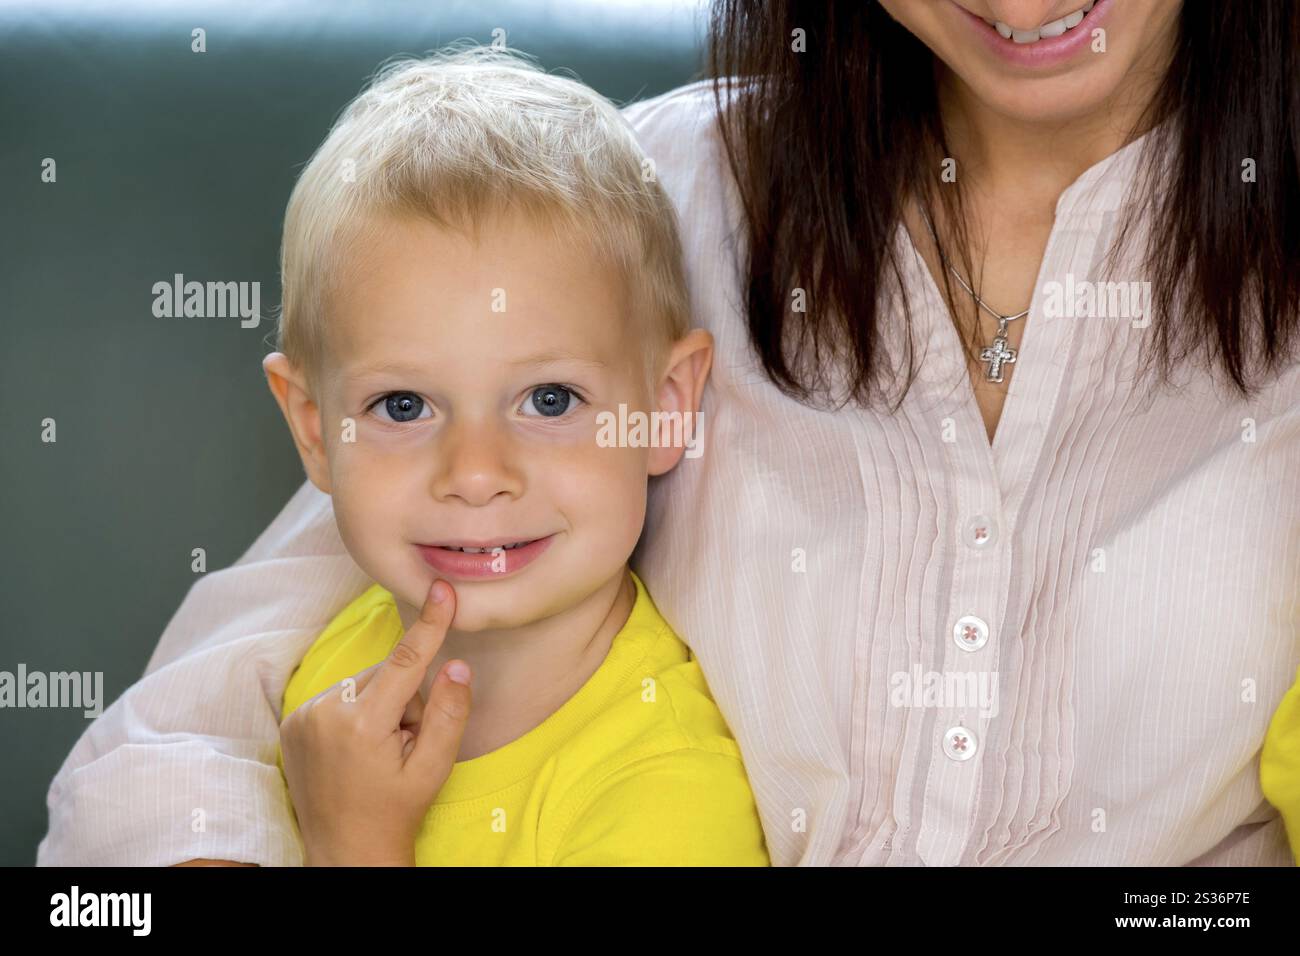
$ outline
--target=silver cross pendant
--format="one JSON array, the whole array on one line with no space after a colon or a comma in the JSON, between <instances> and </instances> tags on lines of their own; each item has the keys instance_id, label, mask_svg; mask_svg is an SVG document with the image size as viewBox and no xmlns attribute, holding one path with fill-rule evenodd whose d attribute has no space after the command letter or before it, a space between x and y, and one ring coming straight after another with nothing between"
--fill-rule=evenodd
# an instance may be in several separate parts
<instances>
[{"instance_id":1,"label":"silver cross pendant","mask_svg":"<svg viewBox=\"0 0 1300 956\"><path fill-rule=\"evenodd\" d=\"M987 364L985 375L987 381L991 383L1001 383L1003 379L1003 365L1008 364L1015 364L1018 350L1008 347L1008 340L1006 336L1007 320L1002 320L992 345L984 348L980 354L980 359Z\"/></svg>"}]
</instances>

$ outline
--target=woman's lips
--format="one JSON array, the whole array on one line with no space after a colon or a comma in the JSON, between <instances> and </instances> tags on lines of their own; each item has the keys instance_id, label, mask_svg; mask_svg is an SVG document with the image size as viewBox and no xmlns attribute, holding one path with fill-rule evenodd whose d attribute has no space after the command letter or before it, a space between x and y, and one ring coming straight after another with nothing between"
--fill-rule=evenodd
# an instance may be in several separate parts
<instances>
[{"instance_id":1,"label":"woman's lips","mask_svg":"<svg viewBox=\"0 0 1300 956\"><path fill-rule=\"evenodd\" d=\"M1012 65L1024 68L1043 69L1058 66L1088 47L1092 41L1092 31L1103 23L1115 0L1097 0L1078 25L1055 37L1045 37L1033 42L1021 44L1004 37L980 17L961 6L954 4L995 55ZM1081 9L1086 0L1079 0Z\"/></svg>"},{"instance_id":2,"label":"woman's lips","mask_svg":"<svg viewBox=\"0 0 1300 956\"><path fill-rule=\"evenodd\" d=\"M417 546L425 562L448 577L469 580L506 577L528 565L548 548L553 538L553 534L514 548L503 548L485 552L469 553L438 546L422 545Z\"/></svg>"}]
</instances>

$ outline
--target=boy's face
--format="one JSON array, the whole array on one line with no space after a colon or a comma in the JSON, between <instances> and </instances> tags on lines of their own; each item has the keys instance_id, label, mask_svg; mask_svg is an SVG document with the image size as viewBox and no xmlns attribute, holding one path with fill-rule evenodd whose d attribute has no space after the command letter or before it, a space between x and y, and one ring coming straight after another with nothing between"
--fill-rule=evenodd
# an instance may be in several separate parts
<instances>
[{"instance_id":1,"label":"boy's face","mask_svg":"<svg viewBox=\"0 0 1300 956\"><path fill-rule=\"evenodd\" d=\"M661 472L647 447L602 447L597 441L598 411L653 410L640 336L629 314L622 278L576 244L560 243L520 218L482 224L479 241L415 218L382 220L352 254L349 269L331 306L325 365L319 376L320 429L328 467L306 460L310 478L332 496L339 531L352 556L367 573L409 605L419 608L435 575L450 580L457 592L456 630L471 631L527 624L571 607L608 582L625 564L643 528L648 474ZM473 556L441 549L436 545L538 541L540 545Z\"/></svg>"}]
</instances>

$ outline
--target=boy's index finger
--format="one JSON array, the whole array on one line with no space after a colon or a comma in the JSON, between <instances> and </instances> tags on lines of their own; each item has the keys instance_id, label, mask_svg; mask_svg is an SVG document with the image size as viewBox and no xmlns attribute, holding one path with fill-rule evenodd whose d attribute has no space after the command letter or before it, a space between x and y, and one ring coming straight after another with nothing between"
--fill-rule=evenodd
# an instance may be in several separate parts
<instances>
[{"instance_id":1,"label":"boy's index finger","mask_svg":"<svg viewBox=\"0 0 1300 956\"><path fill-rule=\"evenodd\" d=\"M449 583L440 579L433 583L421 608L420 617L392 649L372 678L359 695L359 701L375 701L397 721L421 686L426 673L443 643L455 609L454 592Z\"/></svg>"}]
</instances>

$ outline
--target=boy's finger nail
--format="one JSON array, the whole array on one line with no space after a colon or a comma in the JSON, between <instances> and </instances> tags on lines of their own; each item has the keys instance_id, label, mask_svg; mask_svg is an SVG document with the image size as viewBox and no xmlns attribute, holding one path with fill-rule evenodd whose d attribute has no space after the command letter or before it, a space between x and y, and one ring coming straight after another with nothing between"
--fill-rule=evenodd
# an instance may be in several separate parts
<instances>
[{"instance_id":1,"label":"boy's finger nail","mask_svg":"<svg viewBox=\"0 0 1300 956\"><path fill-rule=\"evenodd\" d=\"M467 686L470 682L470 670L466 663L459 661L453 661L447 665L447 673L449 678L453 681Z\"/></svg>"},{"instance_id":2,"label":"boy's finger nail","mask_svg":"<svg viewBox=\"0 0 1300 956\"><path fill-rule=\"evenodd\" d=\"M432 599L434 604L441 604L450 596L450 588L445 582L440 579L435 581L432 587L431 592Z\"/></svg>"}]
</instances>

